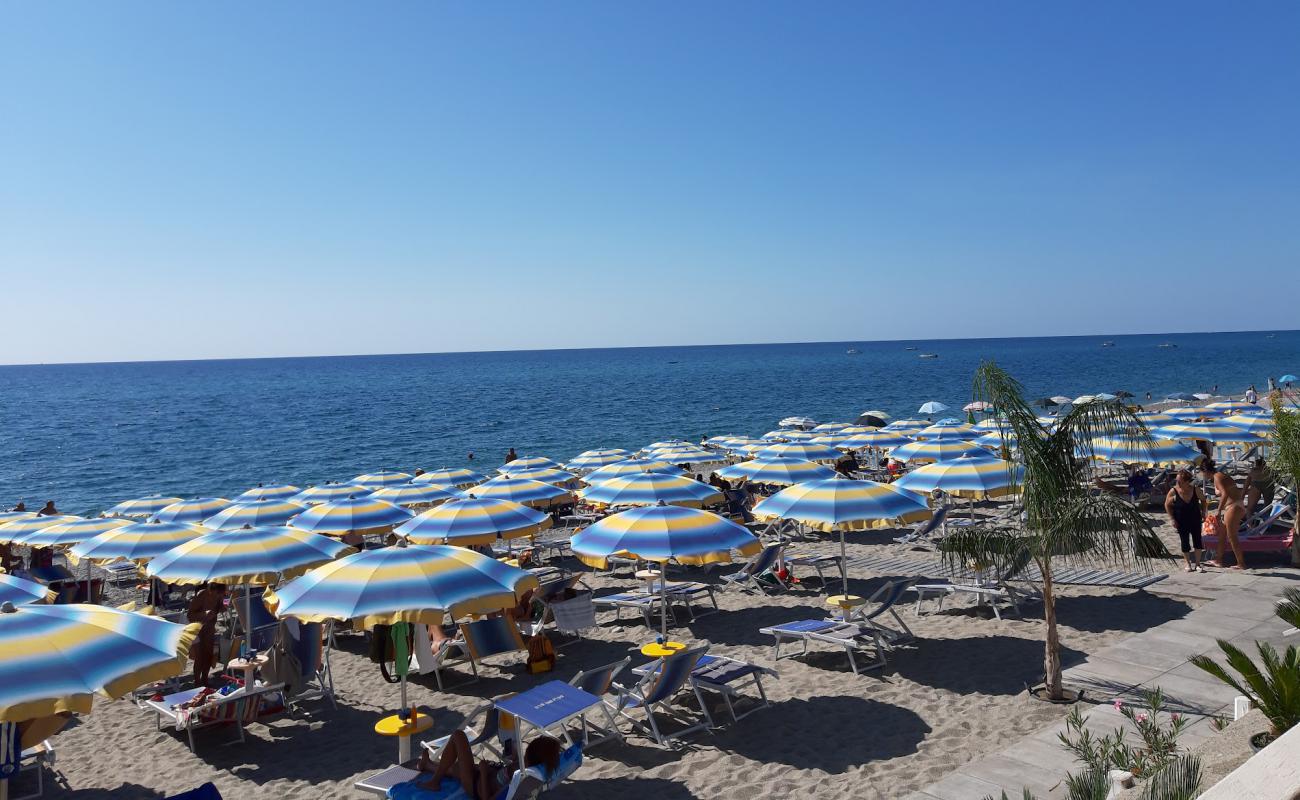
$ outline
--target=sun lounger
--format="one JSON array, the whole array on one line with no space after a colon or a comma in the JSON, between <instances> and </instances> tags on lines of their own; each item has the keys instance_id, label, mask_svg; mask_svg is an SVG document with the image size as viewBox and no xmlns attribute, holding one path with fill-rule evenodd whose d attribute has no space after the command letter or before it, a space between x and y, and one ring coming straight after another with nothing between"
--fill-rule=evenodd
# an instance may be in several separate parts
<instances>
[{"instance_id":1,"label":"sun lounger","mask_svg":"<svg viewBox=\"0 0 1300 800\"><path fill-rule=\"evenodd\" d=\"M16 770L10 778L11 788L18 783L18 779L22 774L30 772L35 774L36 791L21 795L10 795L10 800L28 800L43 796L45 767L54 765L56 752L48 739L19 750ZM11 741L8 737L17 737L17 723L0 723L0 746L8 747L12 744L22 744Z\"/></svg>"},{"instance_id":2,"label":"sun lounger","mask_svg":"<svg viewBox=\"0 0 1300 800\"><path fill-rule=\"evenodd\" d=\"M469 623L461 623L456 639L446 644L436 653L432 653L427 630L424 626L415 626L416 640L414 656L419 674L433 672L440 690L444 689L442 673L447 667L459 663L469 663L473 675L459 685L478 680L478 663L491 656L527 651L527 647L517 625L507 617L501 616L482 619Z\"/></svg>"},{"instance_id":3,"label":"sun lounger","mask_svg":"<svg viewBox=\"0 0 1300 800\"><path fill-rule=\"evenodd\" d=\"M394 766L354 783L354 788L365 793L394 798L398 800L465 800L464 790L455 779L447 778L440 789L430 790L406 785L418 778L428 778L426 775L406 766ZM583 758L581 745L573 745L562 751L556 771L548 776L542 767L533 767L517 770L510 782L498 796L501 800L534 800L545 792L558 786L582 765Z\"/></svg>"},{"instance_id":4,"label":"sun lounger","mask_svg":"<svg viewBox=\"0 0 1300 800\"><path fill-rule=\"evenodd\" d=\"M616 717L622 710L626 701L626 696L616 691L615 679L630 662L630 656L621 660L592 669L579 672L569 681L570 685L577 687L601 699L604 708L608 726L603 728L595 725L583 716L584 740L588 746L614 738L622 740L623 736L617 726ZM592 730L599 734L598 738L591 739Z\"/></svg>"},{"instance_id":5,"label":"sun lounger","mask_svg":"<svg viewBox=\"0 0 1300 800\"><path fill-rule=\"evenodd\" d=\"M708 648L708 644L684 650L661 660L659 669L644 675L639 682L630 686L620 686L619 691L624 697L624 709L621 713L638 728L649 733L659 746L669 746L675 741L690 733L711 727L712 723L699 690L690 680L691 674ZM692 724L687 720L687 727L671 734L665 734L661 731L655 716L656 711L671 718L682 719L681 715L674 712L671 702L676 695L689 687L694 692L704 714L704 721ZM644 713L644 721L638 720L629 711L639 709Z\"/></svg>"},{"instance_id":6,"label":"sun lounger","mask_svg":"<svg viewBox=\"0 0 1300 800\"><path fill-rule=\"evenodd\" d=\"M1020 601L1037 596L1035 591L1018 589L1005 579L1000 579L984 582L917 584L912 587L917 592L916 615L921 615L923 601L930 599L936 599L935 613L942 611L945 599L956 594L966 594L974 597L978 605L988 604L997 619L1001 619L999 603L1006 602L1017 616L1021 616Z\"/></svg>"},{"instance_id":7,"label":"sun lounger","mask_svg":"<svg viewBox=\"0 0 1300 800\"><path fill-rule=\"evenodd\" d=\"M915 636L897 612L896 607L904 594L912 589L918 579L909 578L886 582L868 598L865 604L854 609L848 618L850 622L855 621L871 625L879 630L882 641L887 648L891 648L907 644L915 640ZM896 627L890 625L885 622L886 617L893 617Z\"/></svg>"},{"instance_id":8,"label":"sun lounger","mask_svg":"<svg viewBox=\"0 0 1300 800\"><path fill-rule=\"evenodd\" d=\"M894 542L902 544L913 544L930 543L933 538L933 533L943 525L951 507L946 505L939 508L931 517L920 524L912 531L902 536L894 538Z\"/></svg>"},{"instance_id":9,"label":"sun lounger","mask_svg":"<svg viewBox=\"0 0 1300 800\"><path fill-rule=\"evenodd\" d=\"M780 647L783 642L794 641L801 642L803 647L799 655L807 654L809 644L815 642L844 648L855 675L861 673L854 653L872 652L873 659L861 669L870 670L886 665L885 648L880 629L872 624L823 619L805 619L763 628L758 632L774 637L774 660L781 660Z\"/></svg>"},{"instance_id":10,"label":"sun lounger","mask_svg":"<svg viewBox=\"0 0 1300 800\"><path fill-rule=\"evenodd\" d=\"M704 654L699 659L691 674L691 680L698 690L712 691L721 695L734 723L770 705L761 682L762 676L778 677L778 673L773 669L729 657ZM751 684L758 695L759 704L744 713L737 714L733 699L744 695L740 691ZM646 675L658 669L661 661L657 660L634 670L635 674ZM711 726L714 726L712 716L704 706L703 710Z\"/></svg>"},{"instance_id":11,"label":"sun lounger","mask_svg":"<svg viewBox=\"0 0 1300 800\"><path fill-rule=\"evenodd\" d=\"M481 748L486 750L499 760L504 759L506 753L512 746L515 729L513 720L509 715L503 714L496 707L494 700L477 708L468 715L465 722L459 729L466 736L471 748ZM433 760L437 760L451 738L451 734L420 743ZM482 717L483 722L479 726L472 721Z\"/></svg>"},{"instance_id":12,"label":"sun lounger","mask_svg":"<svg viewBox=\"0 0 1300 800\"><path fill-rule=\"evenodd\" d=\"M798 566L806 566L811 567L817 572L823 590L827 587L827 582L823 570L827 568L837 568L843 580L845 569L842 558L838 555L786 554L783 560L787 567L792 569Z\"/></svg>"},{"instance_id":13,"label":"sun lounger","mask_svg":"<svg viewBox=\"0 0 1300 800\"><path fill-rule=\"evenodd\" d=\"M1243 524L1238 533L1238 542L1243 552L1270 552L1291 550L1293 541L1293 528L1289 526L1275 530L1275 526L1283 524L1290 510L1285 502L1275 501L1272 505L1253 520ZM1218 549L1219 537L1215 535L1204 535L1201 541L1206 550Z\"/></svg>"},{"instance_id":14,"label":"sun lounger","mask_svg":"<svg viewBox=\"0 0 1300 800\"><path fill-rule=\"evenodd\" d=\"M765 593L769 588L789 589L788 584L777 574L780 568L785 547L783 543L767 545L738 571L720 576L723 589L736 588L749 593L755 589Z\"/></svg>"},{"instance_id":15,"label":"sun lounger","mask_svg":"<svg viewBox=\"0 0 1300 800\"><path fill-rule=\"evenodd\" d=\"M237 729L237 742L244 742L244 726L266 715L275 713L283 708L280 684L259 685L251 690L242 687L228 694L214 694L203 704L188 708L182 706L200 694L201 689L192 689L166 696L158 700L146 700L143 706L156 712L157 730L162 730L164 720L175 729L186 731L190 750L195 752L194 729L233 723Z\"/></svg>"},{"instance_id":16,"label":"sun lounger","mask_svg":"<svg viewBox=\"0 0 1300 800\"><path fill-rule=\"evenodd\" d=\"M612 609L616 612L616 621L621 621L621 615L624 610L630 610L640 614L648 628L653 626L652 615L662 604L662 598L659 594L650 595L643 591L633 591L593 597L594 607Z\"/></svg>"}]
</instances>

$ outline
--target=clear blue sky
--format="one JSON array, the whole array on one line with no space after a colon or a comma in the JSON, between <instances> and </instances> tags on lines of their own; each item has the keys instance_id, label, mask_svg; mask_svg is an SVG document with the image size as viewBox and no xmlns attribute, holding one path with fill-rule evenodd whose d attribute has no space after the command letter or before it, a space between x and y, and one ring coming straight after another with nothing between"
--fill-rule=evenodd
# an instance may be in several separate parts
<instances>
[{"instance_id":1,"label":"clear blue sky","mask_svg":"<svg viewBox=\"0 0 1300 800\"><path fill-rule=\"evenodd\" d=\"M0 274L7 299L0 315L0 363L742 342L1097 333L1294 327L1300 286L1300 3L842 2L211 3L49 2L0 5Z\"/></svg>"}]
</instances>

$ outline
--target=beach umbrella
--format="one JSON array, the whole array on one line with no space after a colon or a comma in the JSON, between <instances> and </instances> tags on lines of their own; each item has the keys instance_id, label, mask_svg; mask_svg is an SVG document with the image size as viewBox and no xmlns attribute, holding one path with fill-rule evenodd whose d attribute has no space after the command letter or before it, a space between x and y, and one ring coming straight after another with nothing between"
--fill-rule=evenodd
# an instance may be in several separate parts
<instances>
[{"instance_id":1,"label":"beach umbrella","mask_svg":"<svg viewBox=\"0 0 1300 800\"><path fill-rule=\"evenodd\" d=\"M840 422L827 422L815 426L813 430L817 432L837 432L850 427L850 423Z\"/></svg>"},{"instance_id":2,"label":"beach umbrella","mask_svg":"<svg viewBox=\"0 0 1300 800\"><path fill-rule=\"evenodd\" d=\"M925 441L914 442L894 448L890 453L891 458L905 462L922 462L949 461L965 456L987 456L986 452L977 445L969 441L951 440Z\"/></svg>"},{"instance_id":3,"label":"beach umbrella","mask_svg":"<svg viewBox=\"0 0 1300 800\"><path fill-rule=\"evenodd\" d=\"M1004 418L998 417L988 417L971 426L971 432L978 433L996 432L1008 428L1009 424Z\"/></svg>"},{"instance_id":4,"label":"beach umbrella","mask_svg":"<svg viewBox=\"0 0 1300 800\"><path fill-rule=\"evenodd\" d=\"M652 473L637 473L603 481L578 491L579 496L590 503L608 506L652 506L662 503L696 508L722 501L722 494L712 486L681 476Z\"/></svg>"},{"instance_id":5,"label":"beach umbrella","mask_svg":"<svg viewBox=\"0 0 1300 800\"><path fill-rule=\"evenodd\" d=\"M1186 440L1204 440L1215 444L1230 443L1252 443L1264 441L1261 436L1239 427L1216 420L1215 421L1179 423L1160 426L1153 430L1152 434L1160 438Z\"/></svg>"},{"instance_id":6,"label":"beach umbrella","mask_svg":"<svg viewBox=\"0 0 1300 800\"><path fill-rule=\"evenodd\" d=\"M960 440L968 440L975 435L973 425L958 422L954 423L937 423L924 428L915 434L915 438L931 441Z\"/></svg>"},{"instance_id":7,"label":"beach umbrella","mask_svg":"<svg viewBox=\"0 0 1300 800\"><path fill-rule=\"evenodd\" d=\"M913 438L896 431L891 431L886 428L877 431L854 435L842 444L846 447L856 449L870 447L885 448L894 447L912 442Z\"/></svg>"},{"instance_id":8,"label":"beach umbrella","mask_svg":"<svg viewBox=\"0 0 1300 800\"><path fill-rule=\"evenodd\" d=\"M1168 409L1158 413L1178 421L1188 421L1195 420L1203 416L1205 412L1201 409L1188 407L1178 407Z\"/></svg>"},{"instance_id":9,"label":"beach umbrella","mask_svg":"<svg viewBox=\"0 0 1300 800\"><path fill-rule=\"evenodd\" d=\"M535 456L518 458L511 461L498 468L499 473L509 476L522 471L541 468L558 469L563 469L562 465L550 458Z\"/></svg>"},{"instance_id":10,"label":"beach umbrella","mask_svg":"<svg viewBox=\"0 0 1300 800\"><path fill-rule=\"evenodd\" d=\"M0 525L0 544L14 542L32 533L56 524L64 523L83 519L82 517L67 515L43 516L31 515L14 518ZM13 512L20 514L26 514L26 512Z\"/></svg>"},{"instance_id":11,"label":"beach umbrella","mask_svg":"<svg viewBox=\"0 0 1300 800\"><path fill-rule=\"evenodd\" d=\"M150 519L154 521L176 523L199 523L234 504L226 498L211 497L182 500L165 507L153 515Z\"/></svg>"},{"instance_id":12,"label":"beach umbrella","mask_svg":"<svg viewBox=\"0 0 1300 800\"><path fill-rule=\"evenodd\" d=\"M783 485L790 485L807 481L832 478L837 474L829 467L802 459L786 457L773 457L747 461L725 467L716 471L716 475L727 479L738 478L746 478L757 483Z\"/></svg>"},{"instance_id":13,"label":"beach umbrella","mask_svg":"<svg viewBox=\"0 0 1300 800\"><path fill-rule=\"evenodd\" d=\"M235 501L241 503L259 500L283 500L288 499L299 493L299 487L287 484L267 486L260 484L256 487L250 488L234 498Z\"/></svg>"},{"instance_id":14,"label":"beach umbrella","mask_svg":"<svg viewBox=\"0 0 1300 800\"><path fill-rule=\"evenodd\" d=\"M668 461L675 464L696 464L721 462L726 460L723 454L697 447L674 449L660 449L647 452L647 457Z\"/></svg>"},{"instance_id":15,"label":"beach umbrella","mask_svg":"<svg viewBox=\"0 0 1300 800\"><path fill-rule=\"evenodd\" d=\"M443 485L463 489L471 487L487 479L486 475L464 468L438 468L415 476L411 479L411 483Z\"/></svg>"},{"instance_id":16,"label":"beach umbrella","mask_svg":"<svg viewBox=\"0 0 1300 800\"><path fill-rule=\"evenodd\" d=\"M918 413L927 415L941 413L949 408L947 405L937 401L928 401L920 406Z\"/></svg>"},{"instance_id":17,"label":"beach umbrella","mask_svg":"<svg viewBox=\"0 0 1300 800\"><path fill-rule=\"evenodd\" d=\"M1213 396L1212 394L1204 392L1199 392L1197 393L1193 393L1193 397L1197 400L1202 401L1211 399Z\"/></svg>"},{"instance_id":18,"label":"beach umbrella","mask_svg":"<svg viewBox=\"0 0 1300 800\"><path fill-rule=\"evenodd\" d=\"M819 436L809 441L807 444L816 445L823 445L836 448L853 449L845 445L855 434L836 432ZM875 429L865 429L871 431Z\"/></svg>"},{"instance_id":19,"label":"beach umbrella","mask_svg":"<svg viewBox=\"0 0 1300 800\"><path fill-rule=\"evenodd\" d=\"M30 547L67 547L111 530L133 524L128 520L117 518L107 518L89 519L76 518L40 528L31 531L14 540L18 544Z\"/></svg>"},{"instance_id":20,"label":"beach umbrella","mask_svg":"<svg viewBox=\"0 0 1300 800\"><path fill-rule=\"evenodd\" d=\"M368 497L405 507L420 506L432 506L453 499L460 498L465 496L460 490L434 484L424 484L410 483L408 484L382 488L371 493Z\"/></svg>"},{"instance_id":21,"label":"beach umbrella","mask_svg":"<svg viewBox=\"0 0 1300 800\"><path fill-rule=\"evenodd\" d=\"M973 440L974 443L983 447L999 450L1005 446L1010 450L1014 450L1018 449L1018 436L1012 431L1009 430L1004 432L992 432L984 434Z\"/></svg>"},{"instance_id":22,"label":"beach umbrella","mask_svg":"<svg viewBox=\"0 0 1300 800\"><path fill-rule=\"evenodd\" d=\"M883 428L885 426L865 425L854 425L840 431L835 435L854 436L862 434L873 433Z\"/></svg>"},{"instance_id":23,"label":"beach umbrella","mask_svg":"<svg viewBox=\"0 0 1300 800\"><path fill-rule=\"evenodd\" d=\"M1193 461L1201 454L1196 449L1172 439L1160 439L1145 443L1139 440L1127 438L1100 438L1092 442L1093 457L1097 459L1127 463L1139 463L1157 465Z\"/></svg>"},{"instance_id":24,"label":"beach umbrella","mask_svg":"<svg viewBox=\"0 0 1300 800\"><path fill-rule=\"evenodd\" d=\"M1097 400L1107 402L1119 399L1117 395L1104 392L1101 392L1094 395L1094 399Z\"/></svg>"},{"instance_id":25,"label":"beach umbrella","mask_svg":"<svg viewBox=\"0 0 1300 800\"><path fill-rule=\"evenodd\" d=\"M268 584L299 574L308 569L353 551L351 547L331 537L284 526L265 526L213 532L185 542L153 558L146 567L146 574L167 582L192 585L214 582L237 584Z\"/></svg>"},{"instance_id":26,"label":"beach umbrella","mask_svg":"<svg viewBox=\"0 0 1300 800\"><path fill-rule=\"evenodd\" d=\"M328 535L341 536L352 533L361 535L387 532L393 527L410 519L415 515L410 510L370 495L351 497L311 506L287 523L292 528Z\"/></svg>"},{"instance_id":27,"label":"beach umbrella","mask_svg":"<svg viewBox=\"0 0 1300 800\"><path fill-rule=\"evenodd\" d=\"M569 484L578 480L578 476L571 472L565 470L546 467L534 468L511 472L507 477L511 479L524 479L537 481L558 486Z\"/></svg>"},{"instance_id":28,"label":"beach umbrella","mask_svg":"<svg viewBox=\"0 0 1300 800\"><path fill-rule=\"evenodd\" d=\"M808 417L798 416L791 416L783 419L778 422L778 427L801 428L813 428L818 424L816 420Z\"/></svg>"},{"instance_id":29,"label":"beach umbrella","mask_svg":"<svg viewBox=\"0 0 1300 800\"><path fill-rule=\"evenodd\" d=\"M0 526L8 523L23 520L37 519L38 515L34 512L22 511L0 511Z\"/></svg>"},{"instance_id":30,"label":"beach umbrella","mask_svg":"<svg viewBox=\"0 0 1300 800\"><path fill-rule=\"evenodd\" d=\"M841 453L833 447L828 445L811 442L803 443L782 443L769 445L754 453L754 458L763 458L784 457L820 463L834 463L841 457Z\"/></svg>"},{"instance_id":31,"label":"beach umbrella","mask_svg":"<svg viewBox=\"0 0 1300 800\"><path fill-rule=\"evenodd\" d=\"M121 559L138 562L147 561L185 542L212 532L202 526L188 523L152 521L131 524L113 529L77 543L69 550L68 555L75 559L87 559L99 563L106 563Z\"/></svg>"},{"instance_id":32,"label":"beach umbrella","mask_svg":"<svg viewBox=\"0 0 1300 800\"><path fill-rule=\"evenodd\" d=\"M1042 408L1050 408L1059 405L1054 398L1044 397L1034 401L1032 405Z\"/></svg>"},{"instance_id":33,"label":"beach umbrella","mask_svg":"<svg viewBox=\"0 0 1300 800\"><path fill-rule=\"evenodd\" d=\"M818 434L808 431L793 429L781 429L764 433L760 438L767 441L786 442L808 441L818 436Z\"/></svg>"},{"instance_id":34,"label":"beach umbrella","mask_svg":"<svg viewBox=\"0 0 1300 800\"><path fill-rule=\"evenodd\" d=\"M571 493L565 488L534 480L504 476L499 476L475 487L472 494L481 498L506 500L539 508L544 508L569 502L573 499Z\"/></svg>"},{"instance_id":35,"label":"beach umbrella","mask_svg":"<svg viewBox=\"0 0 1300 800\"><path fill-rule=\"evenodd\" d=\"M619 448L610 448L585 451L564 465L564 469L585 471L591 470L632 457L632 452ZM728 437L714 437L714 439L726 438Z\"/></svg>"},{"instance_id":36,"label":"beach umbrella","mask_svg":"<svg viewBox=\"0 0 1300 800\"><path fill-rule=\"evenodd\" d=\"M1069 405L1073 403L1073 399L1069 397L1061 395L1050 397L1050 400L1057 405Z\"/></svg>"},{"instance_id":37,"label":"beach umbrella","mask_svg":"<svg viewBox=\"0 0 1300 800\"><path fill-rule=\"evenodd\" d=\"M490 545L497 540L531 536L551 526L551 516L527 506L507 500L471 496L461 499L451 500L418 515L394 529L394 533L415 544L451 544L469 547Z\"/></svg>"},{"instance_id":38,"label":"beach umbrella","mask_svg":"<svg viewBox=\"0 0 1300 800\"><path fill-rule=\"evenodd\" d=\"M1177 392L1167 395L1166 394L1166 399L1175 401L1188 402L1194 401L1198 399L1196 395L1184 392Z\"/></svg>"},{"instance_id":39,"label":"beach umbrella","mask_svg":"<svg viewBox=\"0 0 1300 800\"><path fill-rule=\"evenodd\" d=\"M682 474L683 470L670 462L652 458L633 458L602 466L583 477L584 481L590 484L618 476L640 472L652 472L668 474Z\"/></svg>"},{"instance_id":40,"label":"beach umbrella","mask_svg":"<svg viewBox=\"0 0 1300 800\"><path fill-rule=\"evenodd\" d=\"M180 497L166 497L156 494L145 497L121 502L104 512L104 516L121 517L149 517L169 505L181 501Z\"/></svg>"},{"instance_id":41,"label":"beach umbrella","mask_svg":"<svg viewBox=\"0 0 1300 800\"><path fill-rule=\"evenodd\" d=\"M890 416L879 412L863 412L855 421L855 425L860 426L883 427L889 423Z\"/></svg>"},{"instance_id":42,"label":"beach umbrella","mask_svg":"<svg viewBox=\"0 0 1300 800\"><path fill-rule=\"evenodd\" d=\"M664 571L667 561L698 565L730 561L733 549L742 555L751 555L761 550L762 542L747 529L715 513L673 505L658 505L631 509L601 519L575 534L570 543L572 551L580 561L595 568L605 568L608 557L618 554L660 564L660 587L663 594L661 636L667 638L667 581Z\"/></svg>"},{"instance_id":43,"label":"beach umbrella","mask_svg":"<svg viewBox=\"0 0 1300 800\"><path fill-rule=\"evenodd\" d=\"M737 439L747 438L732 434L726 435L719 435L707 438L704 442L704 446L715 447L721 447Z\"/></svg>"},{"instance_id":44,"label":"beach umbrella","mask_svg":"<svg viewBox=\"0 0 1300 800\"><path fill-rule=\"evenodd\" d=\"M199 624L183 625L127 611L87 604L28 604L17 606L7 603L0 605L0 722L20 722L66 712L89 714L95 692L116 699L146 683L179 675L185 667L190 646L199 633Z\"/></svg>"},{"instance_id":45,"label":"beach umbrella","mask_svg":"<svg viewBox=\"0 0 1300 800\"><path fill-rule=\"evenodd\" d=\"M918 432L934 423L929 420L904 419L893 421L884 426L883 430L897 432L909 435Z\"/></svg>"},{"instance_id":46,"label":"beach umbrella","mask_svg":"<svg viewBox=\"0 0 1300 800\"><path fill-rule=\"evenodd\" d=\"M246 527L275 526L281 525L306 510L306 506L286 500L253 500L235 503L204 521L204 526L214 530L237 530Z\"/></svg>"},{"instance_id":47,"label":"beach umbrella","mask_svg":"<svg viewBox=\"0 0 1300 800\"><path fill-rule=\"evenodd\" d=\"M1076 397L1070 403L1076 405L1081 405L1092 402L1098 398L1094 395L1087 394Z\"/></svg>"},{"instance_id":48,"label":"beach umbrella","mask_svg":"<svg viewBox=\"0 0 1300 800\"><path fill-rule=\"evenodd\" d=\"M973 412L981 412L989 410L993 408L993 404L986 401L975 401L964 405L962 411Z\"/></svg>"},{"instance_id":49,"label":"beach umbrella","mask_svg":"<svg viewBox=\"0 0 1300 800\"><path fill-rule=\"evenodd\" d=\"M1285 385L1300 381L1300 378L1293 374L1288 373L1277 379L1277 382Z\"/></svg>"},{"instance_id":50,"label":"beach umbrella","mask_svg":"<svg viewBox=\"0 0 1300 800\"><path fill-rule=\"evenodd\" d=\"M841 548L841 561L845 568L843 575L843 595L848 594L845 532L910 523L928 518L931 512L923 498L893 485L863 480L850 480L837 477L801 483L782 490L758 503L753 510L754 516L761 520L787 519L827 533L839 532Z\"/></svg>"},{"instance_id":51,"label":"beach umbrella","mask_svg":"<svg viewBox=\"0 0 1300 800\"><path fill-rule=\"evenodd\" d=\"M1263 410L1259 405L1240 401L1222 401L1218 402L1210 403L1205 408L1214 409L1223 414L1228 414L1258 412Z\"/></svg>"},{"instance_id":52,"label":"beach umbrella","mask_svg":"<svg viewBox=\"0 0 1300 800\"><path fill-rule=\"evenodd\" d=\"M381 470L377 472L360 475L352 479L351 483L370 489L375 489L402 484L410 482L413 476L405 472L390 470Z\"/></svg>"},{"instance_id":53,"label":"beach umbrella","mask_svg":"<svg viewBox=\"0 0 1300 800\"><path fill-rule=\"evenodd\" d=\"M52 602L58 594L41 583L16 576L0 572L0 603L10 603L14 605L20 605L30 603Z\"/></svg>"},{"instance_id":54,"label":"beach umbrella","mask_svg":"<svg viewBox=\"0 0 1300 800\"><path fill-rule=\"evenodd\" d=\"M1023 478L1023 467L1001 459L991 458L984 454L977 457L965 456L952 460L928 464L911 471L894 482L893 486L919 493L926 493L937 490L956 496L975 498L1002 496L1013 492Z\"/></svg>"},{"instance_id":55,"label":"beach umbrella","mask_svg":"<svg viewBox=\"0 0 1300 800\"><path fill-rule=\"evenodd\" d=\"M322 485L307 487L289 500L304 506L311 506L352 497L364 497L370 495L374 490L353 482L342 483L328 482ZM404 484L395 484L399 486Z\"/></svg>"},{"instance_id":56,"label":"beach umbrella","mask_svg":"<svg viewBox=\"0 0 1300 800\"><path fill-rule=\"evenodd\" d=\"M1271 438L1276 429L1275 419L1270 415L1240 414L1226 417L1222 420L1223 424L1237 427L1266 438Z\"/></svg>"},{"instance_id":57,"label":"beach umbrella","mask_svg":"<svg viewBox=\"0 0 1300 800\"><path fill-rule=\"evenodd\" d=\"M1161 412L1138 412L1134 415L1149 428L1178 421L1177 418Z\"/></svg>"},{"instance_id":58,"label":"beach umbrella","mask_svg":"<svg viewBox=\"0 0 1300 800\"><path fill-rule=\"evenodd\" d=\"M693 447L692 443L679 439L657 441L649 444L642 450L647 451Z\"/></svg>"}]
</instances>

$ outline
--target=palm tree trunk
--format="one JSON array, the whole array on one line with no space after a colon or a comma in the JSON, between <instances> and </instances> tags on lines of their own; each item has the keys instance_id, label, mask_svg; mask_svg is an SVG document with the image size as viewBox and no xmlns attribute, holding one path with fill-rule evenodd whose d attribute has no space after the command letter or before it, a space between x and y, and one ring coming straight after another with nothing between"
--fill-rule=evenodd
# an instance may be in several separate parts
<instances>
[{"instance_id":1,"label":"palm tree trunk","mask_svg":"<svg viewBox=\"0 0 1300 800\"><path fill-rule=\"evenodd\" d=\"M1042 558L1038 563L1042 578L1044 613L1046 627L1044 668L1045 676L1045 689L1050 700L1059 701L1064 698L1060 651L1060 642L1054 603L1054 587L1051 572L1051 558Z\"/></svg>"}]
</instances>

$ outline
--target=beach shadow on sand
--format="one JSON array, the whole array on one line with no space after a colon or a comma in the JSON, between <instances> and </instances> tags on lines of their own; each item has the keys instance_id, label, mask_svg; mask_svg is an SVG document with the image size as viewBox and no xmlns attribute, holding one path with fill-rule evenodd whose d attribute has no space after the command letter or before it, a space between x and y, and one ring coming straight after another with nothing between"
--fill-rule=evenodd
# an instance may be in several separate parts
<instances>
[{"instance_id":1,"label":"beach shadow on sand","mask_svg":"<svg viewBox=\"0 0 1300 800\"><path fill-rule=\"evenodd\" d=\"M755 605L740 609L730 609L700 618L689 626L694 637L714 643L728 645L770 647L774 641L770 635L758 633L761 628L802 619L825 619L828 615L829 607L809 605L788 606L770 605Z\"/></svg>"},{"instance_id":2,"label":"beach shadow on sand","mask_svg":"<svg viewBox=\"0 0 1300 800\"><path fill-rule=\"evenodd\" d=\"M1137 590L1127 595L1066 595L1055 598L1058 621L1061 625L1082 631L1095 632L1116 631L1140 632L1170 621L1184 617L1192 610L1192 606L1182 600Z\"/></svg>"},{"instance_id":3,"label":"beach shadow on sand","mask_svg":"<svg viewBox=\"0 0 1300 800\"><path fill-rule=\"evenodd\" d=\"M1022 692L1041 679L1044 645L1041 640L998 635L967 638L919 638L914 645L891 653L891 666L897 674L919 684L963 694L1012 695ZM1082 652L1062 645L1061 652L1062 665L1066 668L1083 661L1087 655Z\"/></svg>"},{"instance_id":4,"label":"beach shadow on sand","mask_svg":"<svg viewBox=\"0 0 1300 800\"><path fill-rule=\"evenodd\" d=\"M697 796L679 782L660 778L607 778L588 780L572 780L563 786L563 796L569 798L589 798L601 800L618 797L635 798L650 797L660 800L694 800Z\"/></svg>"},{"instance_id":5,"label":"beach shadow on sand","mask_svg":"<svg viewBox=\"0 0 1300 800\"><path fill-rule=\"evenodd\" d=\"M66 800L156 800L166 797L165 793L135 783L124 783L114 788L56 789L52 794L47 775L46 796L51 797L66 798ZM24 787L20 785L17 790L24 791Z\"/></svg>"}]
</instances>

